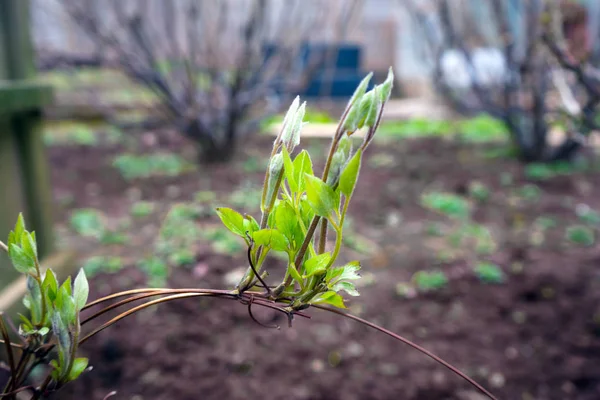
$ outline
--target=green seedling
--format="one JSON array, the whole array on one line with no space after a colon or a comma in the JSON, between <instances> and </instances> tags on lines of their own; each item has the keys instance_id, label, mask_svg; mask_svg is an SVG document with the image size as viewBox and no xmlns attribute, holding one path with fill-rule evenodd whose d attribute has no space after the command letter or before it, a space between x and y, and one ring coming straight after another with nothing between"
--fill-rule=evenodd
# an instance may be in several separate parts
<instances>
[{"instance_id":1,"label":"green seedling","mask_svg":"<svg viewBox=\"0 0 600 400\"><path fill-rule=\"evenodd\" d=\"M445 287L448 283L448 279L442 270L436 270L434 271L419 271L414 274L412 278L412 281L419 291L426 292L436 291L441 289Z\"/></svg>"},{"instance_id":2,"label":"green seedling","mask_svg":"<svg viewBox=\"0 0 600 400\"><path fill-rule=\"evenodd\" d=\"M147 217L153 213L155 209L155 204L151 202L143 201L138 201L131 205L130 214L132 217L139 218Z\"/></svg>"},{"instance_id":3,"label":"green seedling","mask_svg":"<svg viewBox=\"0 0 600 400\"><path fill-rule=\"evenodd\" d=\"M501 268L494 264L486 262L481 262L476 265L474 269L475 274L481 282L488 284L499 284L504 283L505 279L505 275Z\"/></svg>"},{"instance_id":4,"label":"green seedling","mask_svg":"<svg viewBox=\"0 0 600 400\"><path fill-rule=\"evenodd\" d=\"M444 215L451 218L458 219L467 219L470 215L470 203L464 198L450 193L440 192L430 192L425 194L421 198L421 205L426 208Z\"/></svg>"},{"instance_id":5,"label":"green seedling","mask_svg":"<svg viewBox=\"0 0 600 400\"><path fill-rule=\"evenodd\" d=\"M70 224L73 230L74 230L79 234L86 237L93 237L99 239L101 238L105 231L104 217L98 210L92 209L80 209L72 212L70 219Z\"/></svg>"},{"instance_id":6,"label":"green seedling","mask_svg":"<svg viewBox=\"0 0 600 400\"><path fill-rule=\"evenodd\" d=\"M579 225L568 226L565 233L566 239L572 243L583 246L592 246L595 242L595 236L594 231L590 228L586 226Z\"/></svg>"},{"instance_id":7,"label":"green seedling","mask_svg":"<svg viewBox=\"0 0 600 400\"><path fill-rule=\"evenodd\" d=\"M181 157L175 154L165 153L150 155L141 156L143 155L124 154L117 156L113 162L113 166L118 169L123 178L130 180L144 178L148 178L154 176L176 176L188 171L193 170L193 165L189 163Z\"/></svg>"},{"instance_id":8,"label":"green seedling","mask_svg":"<svg viewBox=\"0 0 600 400\"><path fill-rule=\"evenodd\" d=\"M469 184L469 196L481 203L485 202L489 199L490 195L490 191L485 185L480 182L474 181Z\"/></svg>"}]
</instances>

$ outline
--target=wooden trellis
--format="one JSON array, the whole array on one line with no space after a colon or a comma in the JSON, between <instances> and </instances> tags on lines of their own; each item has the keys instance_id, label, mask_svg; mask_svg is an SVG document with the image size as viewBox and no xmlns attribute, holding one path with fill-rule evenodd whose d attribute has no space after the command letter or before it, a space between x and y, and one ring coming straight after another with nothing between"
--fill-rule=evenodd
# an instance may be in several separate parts
<instances>
[{"instance_id":1,"label":"wooden trellis","mask_svg":"<svg viewBox=\"0 0 600 400\"><path fill-rule=\"evenodd\" d=\"M48 167L44 151L41 127L42 107L52 100L52 89L35 81L35 69L32 44L29 29L29 0L0 0L0 239L5 242L9 231L13 227L19 212L23 212L29 229L35 230L41 257L47 257L53 250L52 219L52 200ZM6 298L4 291L8 287L15 287L17 274L10 265L6 254L0 251L0 302Z\"/></svg>"}]
</instances>

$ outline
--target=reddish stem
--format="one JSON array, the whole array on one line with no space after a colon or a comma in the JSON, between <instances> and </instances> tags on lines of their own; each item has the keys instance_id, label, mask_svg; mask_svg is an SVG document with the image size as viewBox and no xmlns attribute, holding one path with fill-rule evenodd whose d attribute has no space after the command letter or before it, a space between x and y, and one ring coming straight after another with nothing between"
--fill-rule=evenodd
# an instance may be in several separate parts
<instances>
[{"instance_id":1,"label":"reddish stem","mask_svg":"<svg viewBox=\"0 0 600 400\"><path fill-rule=\"evenodd\" d=\"M311 305L313 307L333 313L356 321L362 324L379 331L411 347L432 359L445 367L468 382L470 384L476 388L490 399L493 400L498 400L492 394L457 368L420 346L407 339L384 328L354 315L329 307L320 305Z\"/></svg>"}]
</instances>

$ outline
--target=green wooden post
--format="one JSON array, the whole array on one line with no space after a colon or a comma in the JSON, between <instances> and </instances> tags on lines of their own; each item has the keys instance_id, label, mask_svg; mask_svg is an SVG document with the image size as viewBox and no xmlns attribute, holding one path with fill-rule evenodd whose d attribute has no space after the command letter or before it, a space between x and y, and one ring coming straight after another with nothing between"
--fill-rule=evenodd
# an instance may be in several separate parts
<instances>
[{"instance_id":1,"label":"green wooden post","mask_svg":"<svg viewBox=\"0 0 600 400\"><path fill-rule=\"evenodd\" d=\"M52 100L51 88L35 82L35 69L32 43L29 30L29 0L0 0L0 240L5 241L10 230L14 225L18 212L23 212L29 229L36 231L41 258L49 255L53 247L52 231L53 223L51 215L52 201L47 162L44 154L41 127L41 108ZM0 291L11 283L17 275L9 264L5 254L0 254Z\"/></svg>"}]
</instances>

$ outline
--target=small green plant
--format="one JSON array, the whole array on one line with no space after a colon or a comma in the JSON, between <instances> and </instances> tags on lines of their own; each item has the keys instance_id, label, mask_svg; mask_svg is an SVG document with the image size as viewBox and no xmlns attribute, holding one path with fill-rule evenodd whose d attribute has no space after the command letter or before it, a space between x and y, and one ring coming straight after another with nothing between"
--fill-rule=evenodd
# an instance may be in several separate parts
<instances>
[{"instance_id":1,"label":"small green plant","mask_svg":"<svg viewBox=\"0 0 600 400\"><path fill-rule=\"evenodd\" d=\"M34 233L26 231L22 216L18 219L15 229L9 234L8 245L0 242L0 248L8 253L14 267L27 277L26 305L30 311L30 317L22 316L18 334L23 341L17 343L11 341L4 318L0 312L0 333L8 358L9 379L3 388L1 397L14 400L17 395L35 400L45 398L86 371L88 360L77 356L78 349L93 336L129 315L157 304L185 298L213 297L237 302L247 307L249 317L262 326L269 326L257 320L252 307L264 307L285 314L291 326L294 317L307 317L306 311L311 308L326 311L353 320L384 333L418 350L450 369L493 400L494 396L456 368L404 338L368 321L341 310L345 305L341 292L358 297L354 282L360 278L358 261L336 264L341 247L344 222L359 173L363 153L373 139L392 88L393 77L391 71L384 83L367 92L370 75L363 80L348 104L333 139L321 178L315 176L309 152L301 151L292 159L291 153L299 143L305 109L296 98L286 115L281 132L275 140L266 174L260 203L261 213L260 222L251 216L221 206L216 210L226 228L247 244L248 268L234 290L149 288L126 290L87 303L89 288L85 273L81 270L72 284L70 276L61 286L52 270L41 273ZM284 254L287 264L281 283L274 286L267 283L268 274L266 258L274 253ZM140 268L147 270L151 283L160 284L166 280L167 266L159 259L151 257L140 262ZM193 216L185 206L170 212L173 219L163 228L170 238L176 237L182 228L181 220ZM131 308L89 331L89 324L112 309L150 298L154 298ZM425 288L439 287L448 281L442 273L436 272L415 277L419 286ZM46 366L46 377L27 386L31 372L38 365ZM361 144L353 151L352 133L363 127L368 130ZM335 240L331 251L327 251L327 228L333 229ZM89 315L87 309L101 305L105 307ZM193 239L196 232L190 223L188 235Z\"/></svg>"},{"instance_id":2,"label":"small green plant","mask_svg":"<svg viewBox=\"0 0 600 400\"><path fill-rule=\"evenodd\" d=\"M148 282L149 286L154 287L160 287L165 285L167 281L169 271L168 266L164 261L157 257L150 257L143 259L139 262L138 266L141 270L145 272L148 278Z\"/></svg>"},{"instance_id":3,"label":"small green plant","mask_svg":"<svg viewBox=\"0 0 600 400\"><path fill-rule=\"evenodd\" d=\"M118 257L111 257L95 256L91 257L85 261L82 267L88 277L92 277L100 273L115 273L121 271L123 268L123 264L122 260Z\"/></svg>"},{"instance_id":4,"label":"small green plant","mask_svg":"<svg viewBox=\"0 0 600 400\"><path fill-rule=\"evenodd\" d=\"M531 163L526 166L524 172L526 178L533 180L542 181L551 179L557 176L566 175L570 175L585 170L588 166L587 162L584 160L576 162L570 162L562 161L551 163Z\"/></svg>"},{"instance_id":5,"label":"small green plant","mask_svg":"<svg viewBox=\"0 0 600 400\"><path fill-rule=\"evenodd\" d=\"M576 207L575 211L580 220L585 223L589 225L596 226L600 226L600 213L597 211L584 204L581 204Z\"/></svg>"},{"instance_id":6,"label":"small green plant","mask_svg":"<svg viewBox=\"0 0 600 400\"><path fill-rule=\"evenodd\" d=\"M478 143L506 141L509 137L505 124L499 120L483 114L476 117L464 120L459 125L458 129L461 134L461 137L464 141Z\"/></svg>"},{"instance_id":7,"label":"small green plant","mask_svg":"<svg viewBox=\"0 0 600 400\"><path fill-rule=\"evenodd\" d=\"M541 216L537 218L536 218L535 222L534 222L536 226L543 230L546 230L554 228L558 226L558 223L555 218L548 216Z\"/></svg>"},{"instance_id":8,"label":"small green plant","mask_svg":"<svg viewBox=\"0 0 600 400\"><path fill-rule=\"evenodd\" d=\"M128 180L144 178L148 178L154 176L176 176L188 171L193 170L193 166L181 157L175 154L167 153L158 153L160 154L146 155L123 154L116 157L113 162L113 166L118 169L121 175Z\"/></svg>"},{"instance_id":9,"label":"small green plant","mask_svg":"<svg viewBox=\"0 0 600 400\"><path fill-rule=\"evenodd\" d=\"M139 218L147 217L153 213L155 209L155 204L151 202L143 201L140 201L133 203L130 210L130 214L132 217Z\"/></svg>"},{"instance_id":10,"label":"small green plant","mask_svg":"<svg viewBox=\"0 0 600 400\"><path fill-rule=\"evenodd\" d=\"M79 234L86 237L93 237L99 239L101 238L105 231L104 217L98 210L92 209L79 209L72 212L70 219L70 224L73 230L74 230Z\"/></svg>"},{"instance_id":11,"label":"small green plant","mask_svg":"<svg viewBox=\"0 0 600 400\"><path fill-rule=\"evenodd\" d=\"M436 291L441 289L445 287L448 283L448 279L442 270L435 270L433 271L418 271L413 275L412 280L415 285L419 291L426 292Z\"/></svg>"},{"instance_id":12,"label":"small green plant","mask_svg":"<svg viewBox=\"0 0 600 400\"><path fill-rule=\"evenodd\" d=\"M440 192L430 192L425 194L421 198L421 203L424 207L454 219L467 219L470 215L470 203L464 198L450 193Z\"/></svg>"},{"instance_id":13,"label":"small green plant","mask_svg":"<svg viewBox=\"0 0 600 400\"><path fill-rule=\"evenodd\" d=\"M565 235L568 241L575 244L583 246L591 246L595 243L595 238L594 231L590 228L586 226L579 225L568 226L565 232Z\"/></svg>"},{"instance_id":14,"label":"small green plant","mask_svg":"<svg viewBox=\"0 0 600 400\"><path fill-rule=\"evenodd\" d=\"M469 196L481 203L485 202L489 199L490 195L490 191L485 185L478 181L474 181L469 184Z\"/></svg>"},{"instance_id":15,"label":"small green plant","mask_svg":"<svg viewBox=\"0 0 600 400\"><path fill-rule=\"evenodd\" d=\"M517 190L517 194L525 200L529 202L535 202L539 200L542 194L542 190L536 185L532 184L526 184Z\"/></svg>"},{"instance_id":16,"label":"small green plant","mask_svg":"<svg viewBox=\"0 0 600 400\"><path fill-rule=\"evenodd\" d=\"M475 266L474 271L475 274L481 282L488 284L499 284L504 283L505 279L505 275L501 268L494 264L487 262L480 262Z\"/></svg>"},{"instance_id":17,"label":"small green plant","mask_svg":"<svg viewBox=\"0 0 600 400\"><path fill-rule=\"evenodd\" d=\"M380 134L384 136L391 136L401 138L427 137L430 136L442 136L451 134L453 130L453 125L451 122L442 120L434 120L427 118L416 118L405 121L390 121L382 124L380 130Z\"/></svg>"},{"instance_id":18,"label":"small green plant","mask_svg":"<svg viewBox=\"0 0 600 400\"><path fill-rule=\"evenodd\" d=\"M107 245L120 244L120 245L125 244L130 240L127 234L121 232L105 230L102 234L100 238L100 243Z\"/></svg>"}]
</instances>

